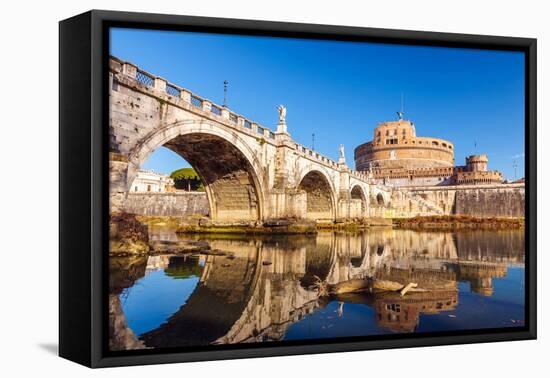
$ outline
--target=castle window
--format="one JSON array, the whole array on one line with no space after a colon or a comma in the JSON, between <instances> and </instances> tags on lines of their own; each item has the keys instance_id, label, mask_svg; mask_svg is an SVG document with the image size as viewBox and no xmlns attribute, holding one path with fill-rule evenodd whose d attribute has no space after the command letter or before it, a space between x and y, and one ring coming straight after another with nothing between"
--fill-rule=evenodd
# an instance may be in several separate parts
<instances>
[{"instance_id":1,"label":"castle window","mask_svg":"<svg viewBox=\"0 0 550 378\"><path fill-rule=\"evenodd\" d=\"M432 145L437 146L439 145L438 142L434 141L432 141Z\"/></svg>"},{"instance_id":2,"label":"castle window","mask_svg":"<svg viewBox=\"0 0 550 378\"><path fill-rule=\"evenodd\" d=\"M147 185L147 192L150 192L151 190L151 185Z\"/></svg>"}]
</instances>

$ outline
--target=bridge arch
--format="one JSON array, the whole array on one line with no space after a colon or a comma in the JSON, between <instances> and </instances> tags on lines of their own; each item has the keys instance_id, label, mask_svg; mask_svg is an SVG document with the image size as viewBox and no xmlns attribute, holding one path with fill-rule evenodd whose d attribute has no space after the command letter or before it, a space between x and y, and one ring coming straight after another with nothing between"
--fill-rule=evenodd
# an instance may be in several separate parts
<instances>
[{"instance_id":1,"label":"bridge arch","mask_svg":"<svg viewBox=\"0 0 550 378\"><path fill-rule=\"evenodd\" d=\"M361 200L361 212L362 216L366 216L367 206L367 197L364 189L358 184L356 184L351 188L350 195L351 199L356 199Z\"/></svg>"},{"instance_id":2,"label":"bridge arch","mask_svg":"<svg viewBox=\"0 0 550 378\"><path fill-rule=\"evenodd\" d=\"M306 213L305 217L309 219L331 221L335 220L336 212L336 198L335 191L331 183L331 179L324 171L317 169L312 169L304 173L299 181L298 189L306 192Z\"/></svg>"},{"instance_id":3,"label":"bridge arch","mask_svg":"<svg viewBox=\"0 0 550 378\"><path fill-rule=\"evenodd\" d=\"M371 191L370 194L370 204L375 207L384 207L389 205L391 201L391 192L384 190L383 190L376 186L373 186Z\"/></svg>"},{"instance_id":4,"label":"bridge arch","mask_svg":"<svg viewBox=\"0 0 550 378\"><path fill-rule=\"evenodd\" d=\"M210 207L210 215L213 220L226 221L261 220L264 216L264 186L261 165L251 147L239 135L223 126L209 121L185 120L157 128L143 139L138 144L130 153L127 178L127 190L129 189L139 169L145 160L157 149L162 146L166 147L178 154L191 164L198 174L203 182Z\"/></svg>"}]
</instances>

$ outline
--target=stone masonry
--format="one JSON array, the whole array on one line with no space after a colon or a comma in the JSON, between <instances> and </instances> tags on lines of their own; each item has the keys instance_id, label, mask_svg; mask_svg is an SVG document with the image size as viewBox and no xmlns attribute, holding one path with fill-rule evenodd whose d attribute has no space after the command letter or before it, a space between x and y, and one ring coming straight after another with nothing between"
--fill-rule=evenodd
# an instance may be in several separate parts
<instances>
[{"instance_id":1,"label":"stone masonry","mask_svg":"<svg viewBox=\"0 0 550 378\"><path fill-rule=\"evenodd\" d=\"M180 192L158 193L135 193L129 192L124 203L124 208L127 212L139 215L156 216L190 216L196 214L207 216L209 213L209 205L206 197L206 193L202 192Z\"/></svg>"},{"instance_id":2,"label":"stone masonry","mask_svg":"<svg viewBox=\"0 0 550 378\"><path fill-rule=\"evenodd\" d=\"M400 192L406 193L410 196L416 197L439 208L441 214L452 215L467 215L481 217L525 217L525 188L524 184L489 184L487 185L468 185L440 186L409 188L405 189L401 187Z\"/></svg>"}]
</instances>

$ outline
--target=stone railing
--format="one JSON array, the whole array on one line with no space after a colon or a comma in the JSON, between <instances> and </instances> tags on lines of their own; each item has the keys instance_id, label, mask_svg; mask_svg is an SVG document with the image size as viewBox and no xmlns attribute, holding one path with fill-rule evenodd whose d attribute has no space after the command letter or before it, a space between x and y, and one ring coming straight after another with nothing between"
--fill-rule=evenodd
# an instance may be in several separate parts
<instances>
[{"instance_id":1,"label":"stone railing","mask_svg":"<svg viewBox=\"0 0 550 378\"><path fill-rule=\"evenodd\" d=\"M350 175L355 178L362 180L366 182L369 181L369 176L367 172L363 171L351 170Z\"/></svg>"},{"instance_id":2,"label":"stone railing","mask_svg":"<svg viewBox=\"0 0 550 378\"><path fill-rule=\"evenodd\" d=\"M309 159L314 160L322 164L330 167L336 169L339 167L339 164L335 161L307 147L298 143L295 143L295 150L297 154L301 156ZM366 182L368 181L368 173L362 171L350 170L350 175L353 177Z\"/></svg>"},{"instance_id":3,"label":"stone railing","mask_svg":"<svg viewBox=\"0 0 550 378\"><path fill-rule=\"evenodd\" d=\"M322 155L315 151L309 148L298 143L295 143L295 150L297 154L303 157L313 160L330 167L336 168L338 167L338 163L331 159L327 157Z\"/></svg>"},{"instance_id":4,"label":"stone railing","mask_svg":"<svg viewBox=\"0 0 550 378\"><path fill-rule=\"evenodd\" d=\"M265 142L274 143L275 137L275 133L269 129L251 120L230 110L226 107L219 105L184 88L139 68L131 63L123 61L115 57L110 56L110 65L111 71L125 75L140 85L146 88L170 97L176 105L181 101L190 105L197 110L204 112L216 120L221 122L230 127L239 129L255 137L263 137Z\"/></svg>"}]
</instances>

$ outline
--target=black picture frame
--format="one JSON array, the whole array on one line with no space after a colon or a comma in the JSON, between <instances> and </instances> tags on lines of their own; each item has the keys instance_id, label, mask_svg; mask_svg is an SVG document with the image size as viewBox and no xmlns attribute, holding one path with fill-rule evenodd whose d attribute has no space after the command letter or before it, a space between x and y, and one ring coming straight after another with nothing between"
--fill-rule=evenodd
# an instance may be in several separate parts
<instances>
[{"instance_id":1,"label":"black picture frame","mask_svg":"<svg viewBox=\"0 0 550 378\"><path fill-rule=\"evenodd\" d=\"M536 335L536 120L536 39L336 26L153 14L93 10L60 22L59 85L59 125L60 213L59 236L59 356L90 367L101 367L257 357L379 349L535 339ZM112 354L106 349L107 316L106 301L108 226L108 92L108 29L115 26L145 29L193 31L354 41L359 41L517 51L524 52L526 61L525 84L526 218L526 326L512 329L490 329L377 337L340 339L254 346L240 345L201 349L188 352L146 351Z\"/></svg>"}]
</instances>

